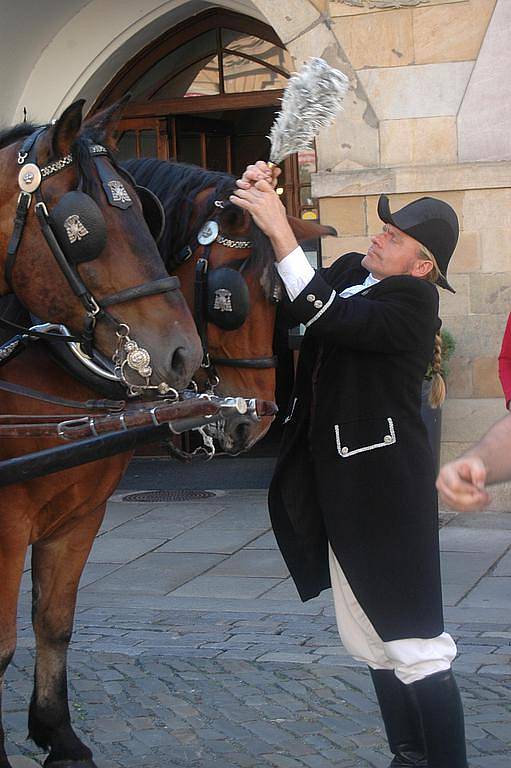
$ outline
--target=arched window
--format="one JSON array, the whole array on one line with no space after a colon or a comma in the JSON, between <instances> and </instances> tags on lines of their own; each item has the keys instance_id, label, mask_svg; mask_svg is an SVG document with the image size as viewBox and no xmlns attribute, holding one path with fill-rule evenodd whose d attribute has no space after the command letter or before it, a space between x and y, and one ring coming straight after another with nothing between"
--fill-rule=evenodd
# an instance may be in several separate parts
<instances>
[{"instance_id":1,"label":"arched window","mask_svg":"<svg viewBox=\"0 0 511 768\"><path fill-rule=\"evenodd\" d=\"M290 55L272 28L255 19L222 9L212 9L188 19L160 36L125 65L96 102L94 110L99 109L130 91L131 99L125 112L118 144L120 158L139 157L157 157L174 159L237 174L250 162L268 157L269 145L267 137L285 87L294 67ZM295 155L284 164L281 181L288 210L297 216L317 217L317 204L311 197L310 175L316 170L315 151Z\"/></svg>"},{"instance_id":2,"label":"arched window","mask_svg":"<svg viewBox=\"0 0 511 768\"><path fill-rule=\"evenodd\" d=\"M290 61L288 51L274 43L244 32L221 27L197 35L169 53L156 63L140 78L132 89L134 100L148 102L155 100L195 97L283 89L289 76Z\"/></svg>"},{"instance_id":3,"label":"arched window","mask_svg":"<svg viewBox=\"0 0 511 768\"><path fill-rule=\"evenodd\" d=\"M203 13L166 32L138 54L120 71L95 105L94 110L130 91L132 95L129 111L131 116L146 114L150 104L159 109L162 103L183 98L225 96L283 90L293 68L291 57L272 28L254 19L231 12L215 9ZM261 103L278 103L278 93L271 99L261 99Z\"/></svg>"}]
</instances>

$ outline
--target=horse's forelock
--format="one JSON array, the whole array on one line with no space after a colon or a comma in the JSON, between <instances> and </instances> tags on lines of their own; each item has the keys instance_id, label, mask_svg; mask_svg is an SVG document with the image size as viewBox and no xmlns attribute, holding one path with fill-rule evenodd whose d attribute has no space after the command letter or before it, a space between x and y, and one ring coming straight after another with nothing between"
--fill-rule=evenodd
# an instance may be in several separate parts
<instances>
[{"instance_id":1,"label":"horse's forelock","mask_svg":"<svg viewBox=\"0 0 511 768\"><path fill-rule=\"evenodd\" d=\"M89 151L89 144L83 136L79 136L73 144L72 149L73 160L81 183L82 190L87 194L91 194L94 183L94 163Z\"/></svg>"},{"instance_id":2,"label":"horse's forelock","mask_svg":"<svg viewBox=\"0 0 511 768\"><path fill-rule=\"evenodd\" d=\"M88 150L88 142L93 139L84 134L78 136L73 145L71 150L74 162L76 165L79 176L81 178L84 191L88 191L92 183L93 175L93 163ZM0 150L28 137L41 126L29 122L21 123L10 128L0 131Z\"/></svg>"},{"instance_id":3,"label":"horse's forelock","mask_svg":"<svg viewBox=\"0 0 511 768\"><path fill-rule=\"evenodd\" d=\"M21 123L14 126L0 130L0 150L31 135L39 126L33 123Z\"/></svg>"}]
</instances>

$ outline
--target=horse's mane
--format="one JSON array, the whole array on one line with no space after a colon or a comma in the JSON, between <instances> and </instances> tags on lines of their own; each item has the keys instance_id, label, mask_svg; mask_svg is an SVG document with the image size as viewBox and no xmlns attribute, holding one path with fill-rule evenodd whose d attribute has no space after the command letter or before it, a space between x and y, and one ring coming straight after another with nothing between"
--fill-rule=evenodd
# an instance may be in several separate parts
<instances>
[{"instance_id":1,"label":"horse's mane","mask_svg":"<svg viewBox=\"0 0 511 768\"><path fill-rule=\"evenodd\" d=\"M24 122L11 127L0 130L0 150L30 135L39 126L33 123Z\"/></svg>"},{"instance_id":2,"label":"horse's mane","mask_svg":"<svg viewBox=\"0 0 511 768\"><path fill-rule=\"evenodd\" d=\"M175 257L191 240L191 223L196 198L199 193L207 189L212 189L198 211L194 229L196 234L204 222L214 214L220 217L224 227L240 225L244 217L243 211L228 202L229 195L236 189L235 179L230 174L202 169L197 166L154 159L127 160L121 164L136 178L137 183L150 189L160 200L166 213L166 225L159 244L159 249L166 266L170 269L175 261ZM249 236L253 243L251 254L246 266L262 270L265 266L273 261L273 253L269 240L251 220ZM216 200L226 201L226 208L222 211L213 205Z\"/></svg>"}]
</instances>

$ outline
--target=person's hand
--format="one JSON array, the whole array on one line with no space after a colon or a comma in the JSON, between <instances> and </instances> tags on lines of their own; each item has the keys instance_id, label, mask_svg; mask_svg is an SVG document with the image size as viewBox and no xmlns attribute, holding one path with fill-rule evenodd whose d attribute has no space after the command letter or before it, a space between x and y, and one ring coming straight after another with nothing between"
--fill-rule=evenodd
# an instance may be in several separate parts
<instances>
[{"instance_id":1,"label":"person's hand","mask_svg":"<svg viewBox=\"0 0 511 768\"><path fill-rule=\"evenodd\" d=\"M236 184L241 189L248 189L259 181L265 181L273 187L271 188L275 188L277 184L277 180L281 173L281 169L277 166L273 166L270 168L266 162L258 160L255 164L247 166L242 176L242 178L237 180Z\"/></svg>"},{"instance_id":2,"label":"person's hand","mask_svg":"<svg viewBox=\"0 0 511 768\"><path fill-rule=\"evenodd\" d=\"M286 255L296 248L297 243L288 222L286 211L278 196L269 182L265 180L260 180L248 185L248 188L240 188L229 198L232 203L245 210L250 214L256 224L271 240L277 257Z\"/></svg>"},{"instance_id":3,"label":"person's hand","mask_svg":"<svg viewBox=\"0 0 511 768\"><path fill-rule=\"evenodd\" d=\"M442 468L437 479L436 485L443 502L453 509L464 512L478 511L485 507L490 501L490 497L484 488L487 476L487 470L482 460L475 456L466 456L449 463Z\"/></svg>"}]
</instances>

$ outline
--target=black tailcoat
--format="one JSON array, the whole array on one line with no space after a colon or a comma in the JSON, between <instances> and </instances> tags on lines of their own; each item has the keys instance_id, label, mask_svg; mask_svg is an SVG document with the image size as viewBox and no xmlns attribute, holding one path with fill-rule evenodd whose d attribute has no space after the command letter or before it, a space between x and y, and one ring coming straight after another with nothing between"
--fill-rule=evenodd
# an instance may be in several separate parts
<instances>
[{"instance_id":1,"label":"black tailcoat","mask_svg":"<svg viewBox=\"0 0 511 768\"><path fill-rule=\"evenodd\" d=\"M301 350L295 385L281 449L269 495L270 513L277 540L303 601L311 598L330 585L327 548L329 540L353 591L383 641L414 637L428 638L441 634L443 627L434 464L420 410L422 381L433 351L435 333L439 330L437 287L427 281L406 275L389 277L346 300L337 294L348 286L363 283L369 272L361 267L361 254L346 254L327 270L321 270L289 306L294 320L307 326Z\"/></svg>"}]
</instances>

